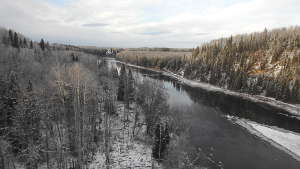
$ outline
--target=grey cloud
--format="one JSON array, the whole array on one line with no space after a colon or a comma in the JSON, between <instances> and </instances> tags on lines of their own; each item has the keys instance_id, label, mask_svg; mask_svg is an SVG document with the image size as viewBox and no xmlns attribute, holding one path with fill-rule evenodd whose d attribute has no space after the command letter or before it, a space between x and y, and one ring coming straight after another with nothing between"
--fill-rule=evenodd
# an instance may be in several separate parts
<instances>
[{"instance_id":1,"label":"grey cloud","mask_svg":"<svg viewBox=\"0 0 300 169\"><path fill-rule=\"evenodd\" d=\"M197 33L194 35L198 36L202 36L209 35L209 33Z\"/></svg>"},{"instance_id":2,"label":"grey cloud","mask_svg":"<svg viewBox=\"0 0 300 169\"><path fill-rule=\"evenodd\" d=\"M82 24L83 27L102 27L107 26L110 24L100 23L89 23L87 24Z\"/></svg>"},{"instance_id":3,"label":"grey cloud","mask_svg":"<svg viewBox=\"0 0 300 169\"><path fill-rule=\"evenodd\" d=\"M151 36L166 34L172 33L169 31L146 31L142 33L139 34L148 35L153 35Z\"/></svg>"},{"instance_id":4,"label":"grey cloud","mask_svg":"<svg viewBox=\"0 0 300 169\"><path fill-rule=\"evenodd\" d=\"M117 34L121 34L123 32L117 31L113 31L110 33Z\"/></svg>"}]
</instances>

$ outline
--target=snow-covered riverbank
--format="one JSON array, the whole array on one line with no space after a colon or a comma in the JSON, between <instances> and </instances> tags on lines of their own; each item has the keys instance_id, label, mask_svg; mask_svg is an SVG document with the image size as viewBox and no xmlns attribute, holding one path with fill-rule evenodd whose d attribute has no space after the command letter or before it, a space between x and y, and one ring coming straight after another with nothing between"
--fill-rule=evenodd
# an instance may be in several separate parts
<instances>
[{"instance_id":1,"label":"snow-covered riverbank","mask_svg":"<svg viewBox=\"0 0 300 169\"><path fill-rule=\"evenodd\" d=\"M263 125L255 122L244 119L242 119L235 117L231 116L227 116L228 119L232 121L232 122L241 126L249 131L250 133L255 135L259 137L268 142L279 149L280 149L291 155L294 158L299 161L300 161L300 134L296 133L276 127Z\"/></svg>"},{"instance_id":2,"label":"snow-covered riverbank","mask_svg":"<svg viewBox=\"0 0 300 169\"><path fill-rule=\"evenodd\" d=\"M300 120L300 106L291 104L276 100L273 98L266 97L258 95L249 95L251 94L237 92L226 89L221 88L210 84L184 78L183 76L176 74L167 70L161 71L163 70L158 70L145 67L131 64L116 60L116 63L117 62L128 65L128 66L140 69L147 70L158 73L162 74L162 75L170 77L192 87L198 87L205 90L210 91L223 93L227 95L229 95L253 102L267 105L283 111L287 113L285 114L292 117L294 117Z\"/></svg>"}]
</instances>

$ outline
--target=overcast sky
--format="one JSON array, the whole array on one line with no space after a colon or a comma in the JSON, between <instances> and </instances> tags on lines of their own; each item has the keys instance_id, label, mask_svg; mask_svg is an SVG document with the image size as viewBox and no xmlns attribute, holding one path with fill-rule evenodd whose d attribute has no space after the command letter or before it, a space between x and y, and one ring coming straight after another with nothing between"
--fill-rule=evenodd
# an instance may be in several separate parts
<instances>
[{"instance_id":1,"label":"overcast sky","mask_svg":"<svg viewBox=\"0 0 300 169\"><path fill-rule=\"evenodd\" d=\"M39 40L42 37L51 42L64 43L78 45L88 45L110 47L184 47L191 48L213 39L243 33L249 33L255 31L262 31L265 27L269 29L273 28L282 27L294 26L300 23L300 0L0 0L0 26L13 29L35 40Z\"/></svg>"}]
</instances>

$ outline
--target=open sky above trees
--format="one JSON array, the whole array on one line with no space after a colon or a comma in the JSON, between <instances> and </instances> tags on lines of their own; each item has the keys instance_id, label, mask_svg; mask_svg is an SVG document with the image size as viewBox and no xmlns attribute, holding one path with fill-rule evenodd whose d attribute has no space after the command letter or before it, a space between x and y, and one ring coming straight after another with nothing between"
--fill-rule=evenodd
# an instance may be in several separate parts
<instances>
[{"instance_id":1,"label":"open sky above trees","mask_svg":"<svg viewBox=\"0 0 300 169\"><path fill-rule=\"evenodd\" d=\"M53 43L65 43L77 45L88 45L110 47L185 47L191 48L213 39L243 33L249 33L255 31L263 31L265 27L268 29L292 26L299 24L300 10L300 1L296 0L175 0L78 0L1 0L0 5L0 20L1 26L19 31L33 39L38 40L43 37Z\"/></svg>"}]
</instances>

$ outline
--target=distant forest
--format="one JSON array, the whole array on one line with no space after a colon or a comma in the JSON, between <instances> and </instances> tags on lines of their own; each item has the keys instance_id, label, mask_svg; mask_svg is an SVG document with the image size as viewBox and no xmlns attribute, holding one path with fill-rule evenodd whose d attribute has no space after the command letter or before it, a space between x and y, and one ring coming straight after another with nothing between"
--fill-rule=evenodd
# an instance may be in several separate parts
<instances>
[{"instance_id":1,"label":"distant forest","mask_svg":"<svg viewBox=\"0 0 300 169\"><path fill-rule=\"evenodd\" d=\"M300 26L269 30L266 29L262 32L258 32L233 36L227 38L223 38L206 43L193 49L190 55L183 54L179 56L173 55L166 56L163 52L159 55L151 57L144 55L139 55L135 53L129 54L123 51L118 54L118 58L124 61L144 66L161 69L165 69L182 75L187 78L200 81L205 82L231 90L253 94L258 94L278 99L287 102L296 103L300 103Z\"/></svg>"}]
</instances>

